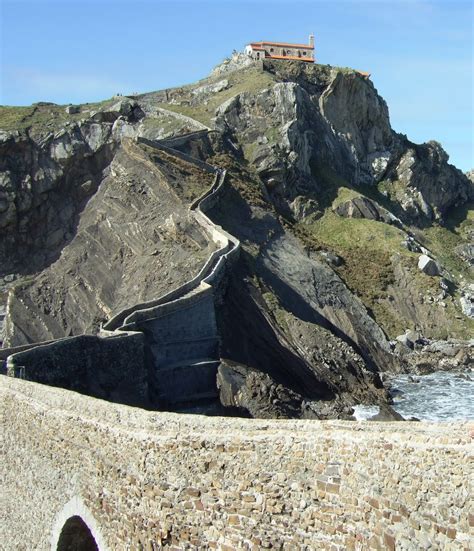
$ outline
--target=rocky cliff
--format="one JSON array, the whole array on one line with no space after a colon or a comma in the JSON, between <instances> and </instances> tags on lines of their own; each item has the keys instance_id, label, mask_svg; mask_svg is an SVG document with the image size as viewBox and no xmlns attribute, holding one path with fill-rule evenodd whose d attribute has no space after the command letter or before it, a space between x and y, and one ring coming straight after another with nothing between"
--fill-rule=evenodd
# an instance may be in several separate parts
<instances>
[{"instance_id":1,"label":"rocky cliff","mask_svg":"<svg viewBox=\"0 0 474 551\"><path fill-rule=\"evenodd\" d=\"M7 303L5 343L10 346L96 331L101 323L125 307L159 296L197 273L215 246L189 213L188 205L212 183L209 174L133 140L139 135L155 140L181 136L191 131L212 128L191 140L175 140L173 146L227 170L227 190L208 216L242 242L242 254L227 283L225 294L216 304L222 361L218 376L222 404L232 412L254 416L346 416L354 403L387 401L378 373L407 369L423 346L440 339L468 339L473 333L472 228L473 181L449 164L447 155L436 141L418 146L391 129L387 106L370 80L356 71L294 62L242 63L238 56L217 68L210 77L194 85L126 98L115 98L101 104L65 107L46 104L25 108L1 108L0 244L2 295ZM469 352L456 360L465 364L473 360Z\"/></svg>"}]
</instances>

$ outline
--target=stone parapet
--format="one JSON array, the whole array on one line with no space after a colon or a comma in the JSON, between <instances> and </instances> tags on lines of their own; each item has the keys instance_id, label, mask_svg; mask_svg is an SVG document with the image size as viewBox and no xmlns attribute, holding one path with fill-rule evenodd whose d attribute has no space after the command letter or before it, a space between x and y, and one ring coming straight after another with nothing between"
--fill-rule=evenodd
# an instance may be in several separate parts
<instances>
[{"instance_id":1,"label":"stone parapet","mask_svg":"<svg viewBox=\"0 0 474 551\"><path fill-rule=\"evenodd\" d=\"M124 332L111 335L105 338L91 335L85 335L58 340L9 355L7 361L7 372L10 377L15 377L48 385L65 388L100 398L143 407L148 406L148 386L144 355L144 335L136 332Z\"/></svg>"},{"instance_id":2,"label":"stone parapet","mask_svg":"<svg viewBox=\"0 0 474 551\"><path fill-rule=\"evenodd\" d=\"M103 550L150 549L217 549L348 550L352 549L411 550L425 549L469 550L472 540L472 423L387 423L301 420L295 421L218 418L151 412L106 402L67 391L0 376L4 445L1 466L4 522L0 524L0 542L4 550L55 549L62 523L74 514L84 519Z\"/></svg>"},{"instance_id":3,"label":"stone parapet","mask_svg":"<svg viewBox=\"0 0 474 551\"><path fill-rule=\"evenodd\" d=\"M202 170L212 173L216 171L215 167L201 160L191 156L181 151L172 148L166 145L161 141L151 140L141 137L137 137L137 142L163 151L181 159L189 163L193 164Z\"/></svg>"}]
</instances>

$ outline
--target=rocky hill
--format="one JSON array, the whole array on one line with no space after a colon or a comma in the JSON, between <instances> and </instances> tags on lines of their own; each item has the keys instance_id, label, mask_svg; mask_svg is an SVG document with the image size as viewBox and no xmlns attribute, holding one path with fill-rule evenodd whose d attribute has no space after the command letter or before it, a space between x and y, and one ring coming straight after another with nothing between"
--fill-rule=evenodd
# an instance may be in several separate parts
<instances>
[{"instance_id":1,"label":"rocky hill","mask_svg":"<svg viewBox=\"0 0 474 551\"><path fill-rule=\"evenodd\" d=\"M127 98L119 96L96 105L66 106L39 104L26 108L0 107L0 308L6 305L4 346L14 346L97 331L102 323L127 306L153 299L198 273L215 245L190 215L188 206L212 184L211 174L134 140L138 137L158 140L209 129L176 146L195 157L227 170L228 184L222 199L210 213L211 219L242 242L242 254L216 307L221 346L218 382L221 403L231 411L253 416L346 416L353 404L363 401L381 403L388 399L378 374L437 364L462 365L472 362L472 350L466 340L473 336L473 222L474 187L472 179L448 163L448 156L437 142L416 145L391 129L387 105L368 78L353 70L283 61L252 64L235 55L197 84Z\"/></svg>"}]
</instances>

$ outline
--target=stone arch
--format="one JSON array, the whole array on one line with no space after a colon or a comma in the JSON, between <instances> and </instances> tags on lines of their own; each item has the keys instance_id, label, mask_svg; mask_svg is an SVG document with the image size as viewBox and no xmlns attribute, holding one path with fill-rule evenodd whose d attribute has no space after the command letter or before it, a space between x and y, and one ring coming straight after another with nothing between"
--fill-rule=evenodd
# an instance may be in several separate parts
<instances>
[{"instance_id":1,"label":"stone arch","mask_svg":"<svg viewBox=\"0 0 474 551\"><path fill-rule=\"evenodd\" d=\"M96 541L89 528L80 516L75 515L69 518L63 526L58 539L57 550L55 551L99 551Z\"/></svg>"},{"instance_id":2,"label":"stone arch","mask_svg":"<svg viewBox=\"0 0 474 551\"><path fill-rule=\"evenodd\" d=\"M51 551L108 551L108 548L104 540L98 525L92 514L80 498L76 496L71 499L56 516L51 535Z\"/></svg>"}]
</instances>

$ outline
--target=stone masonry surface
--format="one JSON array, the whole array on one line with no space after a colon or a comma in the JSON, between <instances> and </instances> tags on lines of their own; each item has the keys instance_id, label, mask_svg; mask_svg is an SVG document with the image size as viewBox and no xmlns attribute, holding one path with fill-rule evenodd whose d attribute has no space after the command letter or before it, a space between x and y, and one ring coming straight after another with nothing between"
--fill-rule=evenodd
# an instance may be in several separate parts
<instances>
[{"instance_id":1,"label":"stone masonry surface","mask_svg":"<svg viewBox=\"0 0 474 551\"><path fill-rule=\"evenodd\" d=\"M472 424L384 423L338 421L292 421L216 418L152 412L104 401L26 381L0 376L2 415L2 521L0 531L0 549L7 551L55 549L61 527L68 518L77 514L88 524L101 550L267 549L305 550L426 549L461 550L472 549L473 509L469 500L472 495Z\"/></svg>"},{"instance_id":2,"label":"stone masonry surface","mask_svg":"<svg viewBox=\"0 0 474 551\"><path fill-rule=\"evenodd\" d=\"M142 407L148 406L148 384L144 356L144 334L137 332L125 332L108 338L86 335L62 339L11 355L7 361L7 371L10 376L64 388L99 398Z\"/></svg>"}]
</instances>

